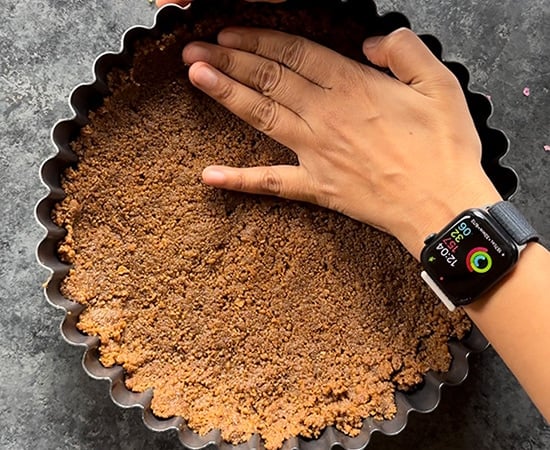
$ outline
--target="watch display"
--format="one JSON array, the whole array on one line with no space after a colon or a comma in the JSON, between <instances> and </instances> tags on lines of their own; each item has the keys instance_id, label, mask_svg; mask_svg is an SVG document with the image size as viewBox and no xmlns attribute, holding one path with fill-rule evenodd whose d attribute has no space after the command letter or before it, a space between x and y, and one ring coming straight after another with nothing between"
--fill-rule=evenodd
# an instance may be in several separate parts
<instances>
[{"instance_id":1,"label":"watch display","mask_svg":"<svg viewBox=\"0 0 550 450\"><path fill-rule=\"evenodd\" d=\"M486 211L479 209L466 210L439 234L431 236L427 241L421 256L421 261L425 271L436 285L453 304L458 305L467 304L492 286L506 274L515 264L518 258L518 249L489 215Z\"/></svg>"}]
</instances>

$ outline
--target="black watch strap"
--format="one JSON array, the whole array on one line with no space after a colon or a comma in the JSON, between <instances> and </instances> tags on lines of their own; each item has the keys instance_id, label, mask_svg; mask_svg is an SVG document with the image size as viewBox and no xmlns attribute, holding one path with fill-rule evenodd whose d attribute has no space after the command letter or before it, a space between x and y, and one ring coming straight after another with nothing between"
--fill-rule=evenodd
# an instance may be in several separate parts
<instances>
[{"instance_id":1,"label":"black watch strap","mask_svg":"<svg viewBox=\"0 0 550 450\"><path fill-rule=\"evenodd\" d=\"M488 211L491 215L504 229L514 240L518 245L522 245L531 242L540 240L540 236L537 232L529 223L520 211L511 203L507 201L501 201L488 208Z\"/></svg>"}]
</instances>

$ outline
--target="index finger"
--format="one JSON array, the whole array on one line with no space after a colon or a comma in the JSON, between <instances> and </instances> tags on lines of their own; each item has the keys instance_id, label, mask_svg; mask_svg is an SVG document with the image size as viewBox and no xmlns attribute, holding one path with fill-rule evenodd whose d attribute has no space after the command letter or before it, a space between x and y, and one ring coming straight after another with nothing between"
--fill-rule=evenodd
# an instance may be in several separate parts
<instances>
[{"instance_id":1,"label":"index finger","mask_svg":"<svg viewBox=\"0 0 550 450\"><path fill-rule=\"evenodd\" d=\"M218 41L220 45L250 52L278 62L323 88L331 89L335 78L340 71L335 69L334 61L340 61L345 64L346 58L334 51L304 38L273 30L236 27L231 27L221 31L218 36Z\"/></svg>"}]
</instances>

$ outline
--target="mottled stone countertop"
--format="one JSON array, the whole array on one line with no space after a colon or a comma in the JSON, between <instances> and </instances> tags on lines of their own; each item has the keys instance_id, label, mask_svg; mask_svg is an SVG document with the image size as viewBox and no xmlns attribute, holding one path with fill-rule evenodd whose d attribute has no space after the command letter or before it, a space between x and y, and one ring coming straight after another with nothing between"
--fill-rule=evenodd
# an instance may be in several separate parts
<instances>
[{"instance_id":1,"label":"mottled stone countertop","mask_svg":"<svg viewBox=\"0 0 550 450\"><path fill-rule=\"evenodd\" d=\"M157 434L144 428L138 410L121 410L110 401L107 383L89 379L80 366L81 350L64 343L58 329L63 314L46 303L41 288L48 272L35 262L34 250L43 233L33 218L33 205L46 193L37 176L40 163L55 151L48 137L51 126L58 119L71 115L66 100L73 86L91 79L91 65L96 55L107 50L118 50L120 34L132 24L151 24L155 9L145 0L39 0L31 2L0 0L0 194L2 201L0 219L0 449L124 449L179 448L175 432ZM543 147L550 144L550 3L546 0L504 0L487 3L475 0L378 0L380 11L399 10L408 16L416 32L435 34L443 43L446 58L464 63L471 72L471 88L491 95L496 110L490 123L506 132L512 144L505 162L517 170L522 184L514 200L541 233L550 238L550 154ZM550 429L493 349L471 358L471 375L461 387L447 389L436 412L425 415L413 414L405 431L393 439L376 434L368 448L382 449L463 450L550 449ZM530 87L530 96L522 95L524 87Z\"/></svg>"}]
</instances>

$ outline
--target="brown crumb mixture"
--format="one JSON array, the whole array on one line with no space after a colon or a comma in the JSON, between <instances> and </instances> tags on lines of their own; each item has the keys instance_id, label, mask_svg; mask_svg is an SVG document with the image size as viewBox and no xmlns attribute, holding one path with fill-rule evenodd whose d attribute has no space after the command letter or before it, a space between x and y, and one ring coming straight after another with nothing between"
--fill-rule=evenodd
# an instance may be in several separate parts
<instances>
[{"instance_id":1,"label":"brown crumb mixture","mask_svg":"<svg viewBox=\"0 0 550 450\"><path fill-rule=\"evenodd\" d=\"M63 187L68 196L56 206L53 216L69 232L58 248L61 258L74 265L61 287L64 295L86 306L77 327L85 333L101 337L101 362L106 366L123 365L127 387L138 392L154 387L153 410L158 417L182 416L200 434L219 427L225 440L238 444L257 431L265 439L267 449L277 449L287 437L298 435L315 437L330 423L350 435L358 434L363 417L391 418L395 412L394 389L407 389L419 383L427 370L446 371L450 364L448 337L465 335L470 325L462 313L450 314L420 281L418 264L393 238L339 214L305 204L220 191L200 183L201 170L211 163L241 166L296 162L293 153L243 123L190 85L179 54L185 42L198 37L211 36L224 25L237 23L270 26L327 41L329 28L332 46L347 55L358 49L364 36L375 31L317 7L314 13L273 8L266 5L228 7L224 16L210 11L211 22L197 16L197 26L180 29L158 41L147 40L139 44L131 71L116 70L110 76L111 97L95 112L72 145L80 164L64 172Z\"/></svg>"}]
</instances>

